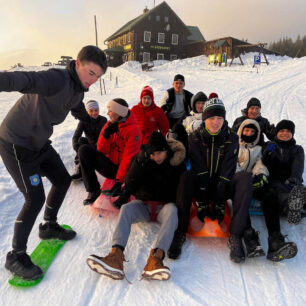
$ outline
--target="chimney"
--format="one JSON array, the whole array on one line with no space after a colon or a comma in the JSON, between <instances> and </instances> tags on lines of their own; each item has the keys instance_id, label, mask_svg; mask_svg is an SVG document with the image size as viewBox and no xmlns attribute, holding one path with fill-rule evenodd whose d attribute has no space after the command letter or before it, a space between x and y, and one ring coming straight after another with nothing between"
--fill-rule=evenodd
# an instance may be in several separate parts
<instances>
[{"instance_id":1,"label":"chimney","mask_svg":"<svg viewBox=\"0 0 306 306\"><path fill-rule=\"evenodd\" d=\"M149 10L147 7L147 5L143 10L143 14L147 13Z\"/></svg>"}]
</instances>

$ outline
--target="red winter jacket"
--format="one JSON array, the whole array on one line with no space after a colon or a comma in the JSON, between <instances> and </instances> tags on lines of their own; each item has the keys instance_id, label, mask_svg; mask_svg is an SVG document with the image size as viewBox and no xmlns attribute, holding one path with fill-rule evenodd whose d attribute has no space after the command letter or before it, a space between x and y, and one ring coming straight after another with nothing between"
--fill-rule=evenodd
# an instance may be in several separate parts
<instances>
[{"instance_id":1,"label":"red winter jacket","mask_svg":"<svg viewBox=\"0 0 306 306\"><path fill-rule=\"evenodd\" d=\"M154 102L148 107L144 107L141 102L140 102L131 109L131 112L134 113L137 119L139 127L142 133L143 144L147 144L149 137L151 133L160 129L164 137L168 133L169 129L169 123L167 118L163 110L159 107Z\"/></svg>"},{"instance_id":2,"label":"red winter jacket","mask_svg":"<svg viewBox=\"0 0 306 306\"><path fill-rule=\"evenodd\" d=\"M125 176L130 166L130 163L132 159L140 150L142 139L141 133L137 124L137 121L133 113L130 113L129 117L123 122L119 122L119 132L112 134L108 140L103 137L103 130L108 126L109 120L104 126L100 134L97 144L97 150L106 156L115 164L119 166L116 177L119 181L123 182Z\"/></svg>"}]
</instances>

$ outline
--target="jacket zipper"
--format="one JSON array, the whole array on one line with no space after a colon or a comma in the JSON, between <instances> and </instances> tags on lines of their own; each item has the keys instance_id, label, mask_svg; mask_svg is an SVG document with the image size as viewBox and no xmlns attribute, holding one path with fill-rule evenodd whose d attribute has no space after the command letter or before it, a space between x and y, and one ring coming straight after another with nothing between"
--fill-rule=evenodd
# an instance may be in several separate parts
<instances>
[{"instance_id":1,"label":"jacket zipper","mask_svg":"<svg viewBox=\"0 0 306 306\"><path fill-rule=\"evenodd\" d=\"M211 154L211 158L210 165L211 163L210 172L210 178L212 177L213 165L213 159L214 145L214 137L212 137L212 145Z\"/></svg>"}]
</instances>

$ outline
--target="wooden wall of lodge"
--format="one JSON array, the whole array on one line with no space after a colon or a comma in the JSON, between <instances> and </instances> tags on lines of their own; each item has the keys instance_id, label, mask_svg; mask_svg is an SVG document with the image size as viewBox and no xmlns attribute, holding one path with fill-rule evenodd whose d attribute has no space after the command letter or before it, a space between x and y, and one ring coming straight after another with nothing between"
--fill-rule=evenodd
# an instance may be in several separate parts
<instances>
[{"instance_id":1,"label":"wooden wall of lodge","mask_svg":"<svg viewBox=\"0 0 306 306\"><path fill-rule=\"evenodd\" d=\"M113 40L108 42L108 49L119 46L123 47L125 54L127 54L128 59L126 60L135 60L134 55L134 45L134 31L131 31L127 33L118 37Z\"/></svg>"}]
</instances>

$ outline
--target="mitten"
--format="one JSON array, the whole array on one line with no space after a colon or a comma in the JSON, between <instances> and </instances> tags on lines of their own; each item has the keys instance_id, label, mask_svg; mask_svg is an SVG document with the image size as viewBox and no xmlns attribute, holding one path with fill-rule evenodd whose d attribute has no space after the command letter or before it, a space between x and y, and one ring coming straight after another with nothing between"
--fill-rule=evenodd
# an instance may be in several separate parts
<instances>
[{"instance_id":1,"label":"mitten","mask_svg":"<svg viewBox=\"0 0 306 306\"><path fill-rule=\"evenodd\" d=\"M103 132L103 136L105 139L109 139L111 135L119 131L118 124L118 122L113 122L115 123L109 122L107 127L105 128Z\"/></svg>"}]
</instances>

